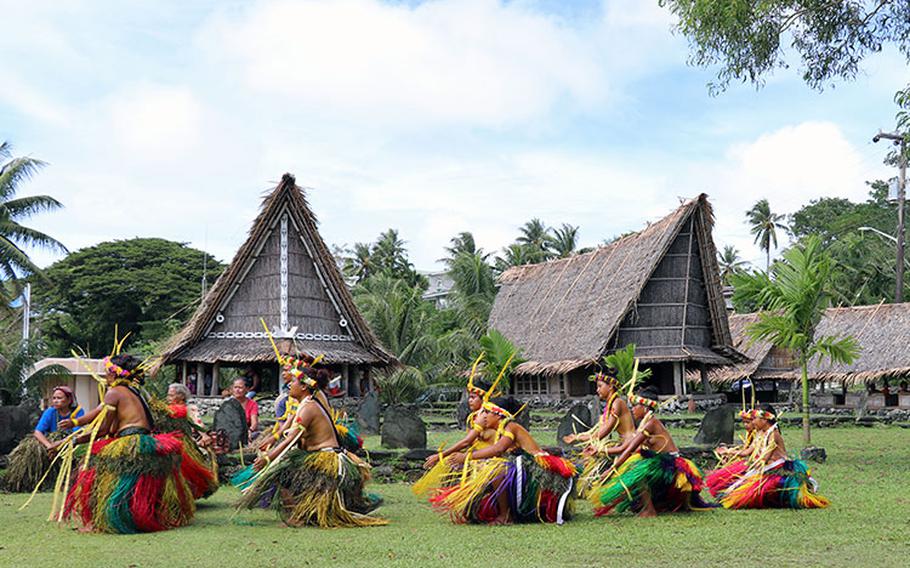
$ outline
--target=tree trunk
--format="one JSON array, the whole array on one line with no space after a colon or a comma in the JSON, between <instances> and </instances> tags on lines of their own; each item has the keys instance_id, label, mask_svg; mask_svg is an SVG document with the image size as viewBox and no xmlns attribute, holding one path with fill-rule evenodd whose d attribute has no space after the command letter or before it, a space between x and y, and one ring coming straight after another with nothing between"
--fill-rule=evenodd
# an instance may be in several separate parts
<instances>
[{"instance_id":1,"label":"tree trunk","mask_svg":"<svg viewBox=\"0 0 910 568\"><path fill-rule=\"evenodd\" d=\"M809 388L807 366L808 366L805 360L801 365L802 397L802 410L803 418L802 422L803 428L803 442L805 448L811 445L810 420L809 393Z\"/></svg>"},{"instance_id":2,"label":"tree trunk","mask_svg":"<svg viewBox=\"0 0 910 568\"><path fill-rule=\"evenodd\" d=\"M770 243L769 246L766 250L766 273L769 273L770 269Z\"/></svg>"}]
</instances>

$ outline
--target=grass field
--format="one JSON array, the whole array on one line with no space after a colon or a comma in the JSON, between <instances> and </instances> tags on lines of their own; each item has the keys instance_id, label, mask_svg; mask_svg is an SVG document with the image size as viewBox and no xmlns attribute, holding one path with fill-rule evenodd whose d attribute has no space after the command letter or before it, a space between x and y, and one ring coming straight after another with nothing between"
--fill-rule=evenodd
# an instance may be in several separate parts
<instances>
[{"instance_id":1,"label":"grass field","mask_svg":"<svg viewBox=\"0 0 910 568\"><path fill-rule=\"evenodd\" d=\"M910 497L904 487L910 467L910 430L893 427L822 429L814 430L815 442L828 450L828 464L814 466L823 493L834 502L830 509L809 511L716 511L643 520L628 516L593 519L586 503L578 503L576 518L562 527L538 525L499 527L454 525L433 513L426 504L416 501L405 484L373 486L387 498L381 513L392 521L391 526L366 529L291 529L279 527L275 516L268 512L245 512L234 517L231 504L238 495L232 488L222 488L214 497L200 504L193 526L163 533L122 536L83 534L45 521L51 496L41 494L27 511L17 511L27 496L19 494L0 494L0 566L112 567L255 566L505 566L716 566L740 564L750 566L910 566ZM795 428L784 430L790 448L797 448L800 432ZM679 431L676 435L684 445L694 432ZM430 444L440 438L452 435L433 435Z\"/></svg>"}]
</instances>

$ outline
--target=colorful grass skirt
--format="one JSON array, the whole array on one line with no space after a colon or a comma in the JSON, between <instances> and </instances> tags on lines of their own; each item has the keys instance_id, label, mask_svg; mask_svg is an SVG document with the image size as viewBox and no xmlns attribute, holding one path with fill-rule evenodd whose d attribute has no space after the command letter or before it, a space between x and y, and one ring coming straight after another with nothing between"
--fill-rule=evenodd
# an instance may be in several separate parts
<instances>
[{"instance_id":1,"label":"colorful grass skirt","mask_svg":"<svg viewBox=\"0 0 910 568\"><path fill-rule=\"evenodd\" d=\"M509 521L518 523L537 522L561 524L570 518L573 506L572 495L574 489L576 470L574 465L566 459L545 454L534 457L524 452L507 458L495 458L470 462L461 482L453 486L439 489L430 500L436 510L448 514L455 523L494 523L501 517L500 505L501 497L505 494L509 509Z\"/></svg>"},{"instance_id":2,"label":"colorful grass skirt","mask_svg":"<svg viewBox=\"0 0 910 568\"><path fill-rule=\"evenodd\" d=\"M647 492L657 513L705 510L713 507L701 498L700 494L703 484L701 473L693 462L676 454L655 452L648 450L643 450L625 461L615 474L600 485L592 488L589 497L594 506L595 515L600 516L616 512L632 511L639 514L643 508L643 495Z\"/></svg>"},{"instance_id":3,"label":"colorful grass skirt","mask_svg":"<svg viewBox=\"0 0 910 568\"><path fill-rule=\"evenodd\" d=\"M364 485L370 478L369 467L345 452L334 449L319 451L306 451L295 447L283 459L253 479L244 492L238 506L242 508L271 508L277 511L284 522L291 526L346 527L374 526L387 524L387 520L367 515L382 501L376 496L364 494Z\"/></svg>"},{"instance_id":4,"label":"colorful grass skirt","mask_svg":"<svg viewBox=\"0 0 910 568\"><path fill-rule=\"evenodd\" d=\"M97 532L129 534L166 530L190 524L195 512L195 504L190 488L181 472L182 441L179 434L151 434L139 429L129 429L117 437L96 441L92 447L88 468L80 471L66 499L64 514L65 518L73 518Z\"/></svg>"},{"instance_id":5,"label":"colorful grass skirt","mask_svg":"<svg viewBox=\"0 0 910 568\"><path fill-rule=\"evenodd\" d=\"M829 500L817 493L817 483L812 477L806 463L801 460L779 460L762 469L743 472L736 480L719 493L720 501L723 506L730 509L757 508L788 508L797 509L824 508L830 504Z\"/></svg>"}]
</instances>

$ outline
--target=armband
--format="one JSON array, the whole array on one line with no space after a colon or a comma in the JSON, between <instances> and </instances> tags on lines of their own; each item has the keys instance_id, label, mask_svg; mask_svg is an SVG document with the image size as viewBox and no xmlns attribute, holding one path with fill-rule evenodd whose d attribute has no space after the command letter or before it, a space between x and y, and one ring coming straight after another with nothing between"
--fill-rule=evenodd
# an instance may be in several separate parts
<instances>
[{"instance_id":1,"label":"armband","mask_svg":"<svg viewBox=\"0 0 910 568\"><path fill-rule=\"evenodd\" d=\"M74 426L79 426L80 424L79 420L77 417L73 417L72 419L71 417L71 421Z\"/></svg>"},{"instance_id":2,"label":"armband","mask_svg":"<svg viewBox=\"0 0 910 568\"><path fill-rule=\"evenodd\" d=\"M108 411L116 411L116 406L104 403L104 408Z\"/></svg>"},{"instance_id":3,"label":"armband","mask_svg":"<svg viewBox=\"0 0 910 568\"><path fill-rule=\"evenodd\" d=\"M503 432L503 436L510 438L513 441L515 441L515 434L508 430L504 430Z\"/></svg>"}]
</instances>

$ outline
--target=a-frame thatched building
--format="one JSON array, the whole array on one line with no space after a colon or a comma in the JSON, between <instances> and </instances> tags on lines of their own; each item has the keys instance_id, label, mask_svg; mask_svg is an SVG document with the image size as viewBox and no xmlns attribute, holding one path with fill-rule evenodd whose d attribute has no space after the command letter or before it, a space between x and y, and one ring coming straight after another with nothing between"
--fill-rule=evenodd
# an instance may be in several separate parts
<instances>
[{"instance_id":1,"label":"a-frame thatched building","mask_svg":"<svg viewBox=\"0 0 910 568\"><path fill-rule=\"evenodd\" d=\"M668 216L642 230L596 250L561 260L511 268L500 277L501 286L491 313L490 324L521 348L526 361L517 368L512 384L515 394L551 397L582 396L594 391L587 379L606 354L633 342L644 366L652 368L655 383L663 393L685 394L686 367L699 369L704 377L709 367L739 362L745 358L732 347L712 236L713 214L705 194L686 202Z\"/></svg>"},{"instance_id":2,"label":"a-frame thatched building","mask_svg":"<svg viewBox=\"0 0 910 568\"><path fill-rule=\"evenodd\" d=\"M197 392L218 395L218 375L222 366L277 366L276 358L259 318L265 319L282 352L324 356L323 363L342 374L348 393L359 396L362 385L369 384L369 369L392 364L396 361L382 346L360 314L331 254L318 232L317 221L293 176L285 173L279 185L264 198L260 213L254 222L248 237L226 270L215 283L190 321L172 340L162 359L162 364L175 364L184 380L192 374L197 377Z\"/></svg>"}]
</instances>

